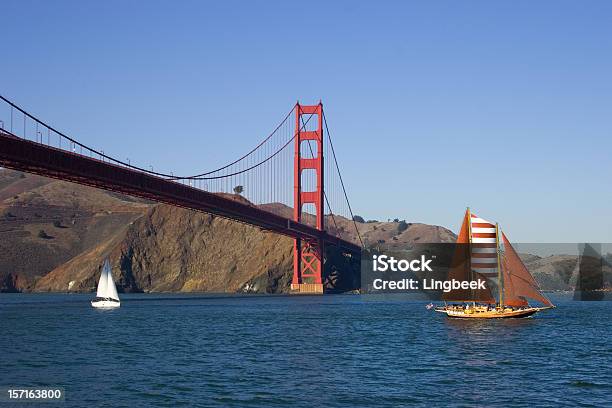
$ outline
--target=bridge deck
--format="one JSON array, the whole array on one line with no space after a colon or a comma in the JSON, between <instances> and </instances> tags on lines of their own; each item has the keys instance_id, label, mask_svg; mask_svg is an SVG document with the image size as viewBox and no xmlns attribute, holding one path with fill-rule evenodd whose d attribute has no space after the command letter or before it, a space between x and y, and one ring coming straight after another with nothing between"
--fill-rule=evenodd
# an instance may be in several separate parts
<instances>
[{"instance_id":1,"label":"bridge deck","mask_svg":"<svg viewBox=\"0 0 612 408\"><path fill-rule=\"evenodd\" d=\"M0 131L0 165L9 168L126 194L208 213L249 224L294 238L309 239L323 239L326 243L338 246L349 252L360 252L360 247L348 241L336 237L308 225L302 224L247 204L159 177L85 156L16 137L6 132Z\"/></svg>"}]
</instances>

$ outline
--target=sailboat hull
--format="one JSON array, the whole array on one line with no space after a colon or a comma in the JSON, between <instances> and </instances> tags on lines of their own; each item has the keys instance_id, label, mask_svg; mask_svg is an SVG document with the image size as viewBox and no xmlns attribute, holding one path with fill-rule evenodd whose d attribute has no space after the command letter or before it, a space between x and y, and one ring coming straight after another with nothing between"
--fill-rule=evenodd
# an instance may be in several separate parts
<instances>
[{"instance_id":1,"label":"sailboat hull","mask_svg":"<svg viewBox=\"0 0 612 408\"><path fill-rule=\"evenodd\" d=\"M444 313L451 318L484 319L518 318L524 318L529 317L542 310L548 309L548 307L544 308L534 308L517 309L491 310L474 310L470 309L466 310L458 310L443 308L435 308L436 312Z\"/></svg>"},{"instance_id":2,"label":"sailboat hull","mask_svg":"<svg viewBox=\"0 0 612 408\"><path fill-rule=\"evenodd\" d=\"M91 303L92 307L97 308L105 309L116 308L120 307L120 303L119 301L107 300L92 300Z\"/></svg>"}]
</instances>

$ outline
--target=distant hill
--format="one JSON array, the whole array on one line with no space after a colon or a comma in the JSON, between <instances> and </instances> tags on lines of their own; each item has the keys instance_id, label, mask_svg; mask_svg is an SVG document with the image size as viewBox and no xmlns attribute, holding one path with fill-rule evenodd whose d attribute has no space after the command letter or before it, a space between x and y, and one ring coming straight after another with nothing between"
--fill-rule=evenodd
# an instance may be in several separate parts
<instances>
[{"instance_id":1,"label":"distant hill","mask_svg":"<svg viewBox=\"0 0 612 408\"><path fill-rule=\"evenodd\" d=\"M257 228L206 214L168 206L75 184L9 170L0 169L0 291L94 291L104 257L110 258L119 288L124 291L241 291L245 289L266 292L283 292L288 290L292 268L292 240ZM453 240L451 232L440 227L412 224L407 230L399 231L395 223L358 224L365 240L387 240L399 243L433 240ZM358 241L352 221L338 216L332 218L328 216L326 221L329 229L341 232L346 239ZM293 209L278 203L261 206L267 209L291 218ZM305 221L314 224L314 217L304 213ZM242 196L230 195L234 199L247 202Z\"/></svg>"},{"instance_id":2,"label":"distant hill","mask_svg":"<svg viewBox=\"0 0 612 408\"><path fill-rule=\"evenodd\" d=\"M568 291L575 290L579 271L578 256L572 255L554 255L546 257L541 257L533 255L529 255L521 254L521 257L529 270L534 276L542 289ZM609 285L612 280L612 268L608 262L603 262L599 267L601 271L604 288L608 290L612 289Z\"/></svg>"},{"instance_id":3,"label":"distant hill","mask_svg":"<svg viewBox=\"0 0 612 408\"><path fill-rule=\"evenodd\" d=\"M6 170L0 170L0 291L31 290L37 280L44 276L50 271L68 261L84 251L94 247L113 236L132 222L145 214L151 204L138 200L100 191L92 188L32 175Z\"/></svg>"},{"instance_id":4,"label":"distant hill","mask_svg":"<svg viewBox=\"0 0 612 408\"><path fill-rule=\"evenodd\" d=\"M420 242L427 243L452 242L456 241L456 235L451 231L443 227L419 223L369 221L371 222L355 222L343 217L326 215L325 220L326 229L331 233L357 244L361 244L354 227L356 226L365 246L381 246L387 248L400 248L406 245ZM275 203L260 205L261 208L289 218L293 217L293 209L283 204ZM315 226L315 216L305 213L302 216L303 222Z\"/></svg>"},{"instance_id":5,"label":"distant hill","mask_svg":"<svg viewBox=\"0 0 612 408\"><path fill-rule=\"evenodd\" d=\"M200 291L229 292L250 291L276 293L288 291L292 270L292 240L254 227L206 214L156 203L75 184L0 168L0 291L65 291L88 292L95 289L103 260L108 256L120 291ZM325 219L328 230L354 242L359 242L354 226L356 225L366 246L376 246L388 249L400 249L414 243L454 242L456 235L444 227L403 221L389 222L356 222L337 216ZM524 259L544 289L569 289L575 271L576 257L562 255L545 258L530 255ZM260 207L287 217L292 217L292 208L273 202ZM314 216L304 213L304 222L314 224ZM231 198L249 203L243 197L228 194Z\"/></svg>"},{"instance_id":6,"label":"distant hill","mask_svg":"<svg viewBox=\"0 0 612 408\"><path fill-rule=\"evenodd\" d=\"M93 291L96 285L101 262L106 256L110 259L118 286L125 291L195 291L234 292L241 291L247 284L259 279L260 285L258 289L263 292L280 292L289 285L289 275L292 265L292 241L286 237L262 231L254 227L205 214L165 205L155 205L148 209L145 214L113 235L57 267L37 281L33 289L37 291L63 291L69 288L74 291Z\"/></svg>"}]
</instances>

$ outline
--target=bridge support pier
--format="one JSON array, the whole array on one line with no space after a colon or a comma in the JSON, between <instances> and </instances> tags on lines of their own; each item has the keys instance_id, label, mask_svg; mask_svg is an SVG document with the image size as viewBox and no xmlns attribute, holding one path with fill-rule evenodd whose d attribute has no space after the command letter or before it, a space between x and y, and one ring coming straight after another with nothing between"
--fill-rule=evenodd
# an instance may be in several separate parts
<instances>
[{"instance_id":1,"label":"bridge support pier","mask_svg":"<svg viewBox=\"0 0 612 408\"><path fill-rule=\"evenodd\" d=\"M316 227L319 231L324 232L324 205L323 126L322 103L311 106L304 106L297 103L296 108L294 170L294 220L302 223L302 212L304 203L314 205L316 213ZM294 268L291 286L291 291L295 293L323 294L324 243L323 239L315 240L307 240L296 238L294 242ZM313 170L316 174L316 189L312 191L302 191L302 171L306 169ZM317 116L317 130L306 130L305 125L308 121L312 120ZM301 149L307 146L311 157L303 158ZM303 121L302 115L308 115L307 119ZM316 152L313 148L311 143L316 146Z\"/></svg>"},{"instance_id":2,"label":"bridge support pier","mask_svg":"<svg viewBox=\"0 0 612 408\"><path fill-rule=\"evenodd\" d=\"M295 239L294 244L294 272L291 286L291 290L296 293L308 293L321 294L324 292L322 279L323 275L324 259L324 242L321 240L309 242L305 240Z\"/></svg>"}]
</instances>

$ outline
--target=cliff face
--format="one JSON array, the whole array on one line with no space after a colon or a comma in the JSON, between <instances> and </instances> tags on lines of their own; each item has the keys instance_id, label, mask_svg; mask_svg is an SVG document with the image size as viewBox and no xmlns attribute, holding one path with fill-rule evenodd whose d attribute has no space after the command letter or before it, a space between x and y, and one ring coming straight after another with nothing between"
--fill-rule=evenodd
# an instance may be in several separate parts
<instances>
[{"instance_id":1,"label":"cliff face","mask_svg":"<svg viewBox=\"0 0 612 408\"><path fill-rule=\"evenodd\" d=\"M83 252L95 247L119 233L130 223L142 216L148 209L151 204L138 200L111 194L91 188L32 175L0 169L0 291L25 291L32 290L36 281L54 269Z\"/></svg>"},{"instance_id":2,"label":"cliff face","mask_svg":"<svg viewBox=\"0 0 612 408\"><path fill-rule=\"evenodd\" d=\"M120 291L193 291L281 293L289 291L293 258L291 239L240 223L188 210L149 202L74 184L0 169L0 291L94 291L104 259L109 258L113 267L113 275ZM390 249L401 249L410 244L428 242L454 242L456 236L444 227L402 222L370 222L356 224L366 245ZM575 280L577 257L559 255L546 258L531 256L524 260L544 289L569 289ZM353 289L359 286L358 268L353 261L327 248L326 289L340 291ZM327 217L326 222L329 228L343 233L344 238L357 241L353 221L338 217L332 220ZM291 216L292 210L280 204L267 204L276 212ZM306 222L314 221L310 215L304 215ZM239 195L231 198L245 200Z\"/></svg>"},{"instance_id":3,"label":"cliff face","mask_svg":"<svg viewBox=\"0 0 612 408\"><path fill-rule=\"evenodd\" d=\"M193 291L234 292L244 290L253 290L261 292L279 292L288 287L292 263L292 242L289 238L262 231L256 228L205 214L163 205L157 205L128 227L125 232L60 266L38 281L34 289L38 291L50 290L55 291L71 290L86 291L94 289L99 275L100 261L106 257L110 259L117 285L125 291Z\"/></svg>"},{"instance_id":4,"label":"cliff face","mask_svg":"<svg viewBox=\"0 0 612 408\"><path fill-rule=\"evenodd\" d=\"M110 256L119 291L238 291L248 282L248 290L275 292L288 289L292 258L292 243L289 239L238 223L195 212L152 203L79 185L13 171L0 169L0 291L90 291L95 289L102 261Z\"/></svg>"},{"instance_id":5,"label":"cliff face","mask_svg":"<svg viewBox=\"0 0 612 408\"><path fill-rule=\"evenodd\" d=\"M103 259L109 258L113 267L114 278L120 291L169 291L256 292L281 293L289 290L293 258L291 239L239 223L192 211L149 202L74 184L8 170L0 171L0 291L95 291ZM437 242L454 239L453 233L441 227L412 224L406 229L399 228L397 223L356 224L366 241L387 240L399 245L420 240ZM354 260L348 259L328 248L326 286L330 290L350 290L359 286L359 277ZM327 219L328 228L342 232L345 238L357 241L353 221L338 217ZM291 217L292 209L281 204L268 204L266 209ZM305 221L314 223L314 217L304 214ZM245 200L239 196L231 195L232 199Z\"/></svg>"}]
</instances>

